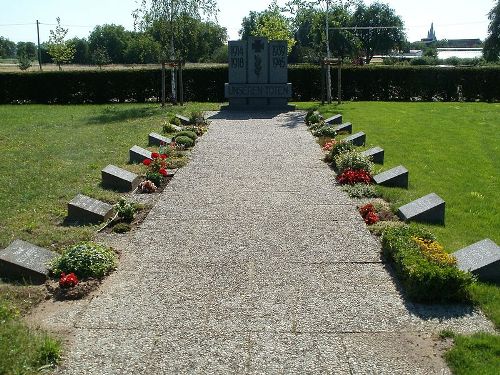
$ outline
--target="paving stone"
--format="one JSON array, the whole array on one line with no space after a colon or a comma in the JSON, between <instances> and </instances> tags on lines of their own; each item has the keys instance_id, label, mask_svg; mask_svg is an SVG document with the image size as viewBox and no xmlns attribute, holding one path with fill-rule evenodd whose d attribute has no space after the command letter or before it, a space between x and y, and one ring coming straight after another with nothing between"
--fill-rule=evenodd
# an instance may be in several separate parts
<instances>
[{"instance_id":1,"label":"paving stone","mask_svg":"<svg viewBox=\"0 0 500 375\"><path fill-rule=\"evenodd\" d=\"M408 183L409 173L407 169L403 166L399 166L374 176L373 178L376 184L384 186L393 187L399 187L408 189Z\"/></svg>"},{"instance_id":2,"label":"paving stone","mask_svg":"<svg viewBox=\"0 0 500 375\"><path fill-rule=\"evenodd\" d=\"M366 141L366 134L363 132L358 132L358 133L351 135L343 139L344 141L353 143L356 146L364 146Z\"/></svg>"},{"instance_id":3,"label":"paving stone","mask_svg":"<svg viewBox=\"0 0 500 375\"><path fill-rule=\"evenodd\" d=\"M425 196L407 204L399 208L397 215L404 221L414 221L445 225L445 201L434 193L430 194Z\"/></svg>"},{"instance_id":4,"label":"paving stone","mask_svg":"<svg viewBox=\"0 0 500 375\"><path fill-rule=\"evenodd\" d=\"M489 239L485 239L459 250L453 254L457 260L457 265L461 270L470 272L477 276L479 280L483 281L500 283L500 248L496 243Z\"/></svg>"},{"instance_id":5,"label":"paving stone","mask_svg":"<svg viewBox=\"0 0 500 375\"><path fill-rule=\"evenodd\" d=\"M52 260L56 258L59 254L21 240L15 240L5 249L0 251L0 278L24 281L41 284L46 281L49 271L48 266Z\"/></svg>"},{"instance_id":6,"label":"paving stone","mask_svg":"<svg viewBox=\"0 0 500 375\"><path fill-rule=\"evenodd\" d=\"M376 164L380 164L383 165L384 163L384 150L381 148L377 146L364 151L360 154L371 157L373 162Z\"/></svg>"},{"instance_id":7,"label":"paving stone","mask_svg":"<svg viewBox=\"0 0 500 375\"><path fill-rule=\"evenodd\" d=\"M129 151L129 162L132 163L142 163L145 159L149 159L152 160L151 156L151 152L136 145L134 145Z\"/></svg>"},{"instance_id":8,"label":"paving stone","mask_svg":"<svg viewBox=\"0 0 500 375\"><path fill-rule=\"evenodd\" d=\"M350 134L352 134L352 124L349 122L339 125L335 126L335 131L336 129L337 133L346 132Z\"/></svg>"},{"instance_id":9,"label":"paving stone","mask_svg":"<svg viewBox=\"0 0 500 375\"><path fill-rule=\"evenodd\" d=\"M141 180L140 176L136 175L136 174L121 168L117 167L113 165L109 165L101 171L102 179L102 187L113 189L118 191L127 192L136 189L139 184Z\"/></svg>"},{"instance_id":10,"label":"paving stone","mask_svg":"<svg viewBox=\"0 0 500 375\"><path fill-rule=\"evenodd\" d=\"M155 132L151 133L150 133L148 137L149 145L152 146L160 146L161 144L165 144L167 145L171 143L173 139L165 137L157 133L153 133Z\"/></svg>"},{"instance_id":11,"label":"paving stone","mask_svg":"<svg viewBox=\"0 0 500 375\"><path fill-rule=\"evenodd\" d=\"M190 125L190 121L189 118L186 117L178 114L176 114L175 117L180 120L181 124L184 125Z\"/></svg>"},{"instance_id":12,"label":"paving stone","mask_svg":"<svg viewBox=\"0 0 500 375\"><path fill-rule=\"evenodd\" d=\"M113 214L113 206L106 203L81 194L79 194L68 203L68 221L74 222L82 224L93 223L99 223L107 220L111 218Z\"/></svg>"},{"instance_id":13,"label":"paving stone","mask_svg":"<svg viewBox=\"0 0 500 375\"><path fill-rule=\"evenodd\" d=\"M342 124L342 115L340 114L336 114L338 115L335 115L326 119L325 122L325 123L330 124L338 124L338 125Z\"/></svg>"}]
</instances>

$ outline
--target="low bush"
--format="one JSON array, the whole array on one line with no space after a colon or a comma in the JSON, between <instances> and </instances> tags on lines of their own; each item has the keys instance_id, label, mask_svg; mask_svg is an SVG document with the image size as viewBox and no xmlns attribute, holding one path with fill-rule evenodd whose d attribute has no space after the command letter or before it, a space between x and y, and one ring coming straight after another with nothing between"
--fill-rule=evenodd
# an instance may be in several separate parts
<instances>
[{"instance_id":1,"label":"low bush","mask_svg":"<svg viewBox=\"0 0 500 375\"><path fill-rule=\"evenodd\" d=\"M192 111L189 118L190 119L190 123L196 126L204 126L208 125L208 122L203 113L204 112L198 111Z\"/></svg>"},{"instance_id":2,"label":"low bush","mask_svg":"<svg viewBox=\"0 0 500 375\"><path fill-rule=\"evenodd\" d=\"M129 202L122 198L119 201L115 206L116 211L120 219L127 223L131 223L133 221L136 210L137 210L135 205L133 203Z\"/></svg>"},{"instance_id":3,"label":"low bush","mask_svg":"<svg viewBox=\"0 0 500 375\"><path fill-rule=\"evenodd\" d=\"M371 174L373 173L374 165L370 157L362 155L362 154L354 150L344 152L338 155L334 158L336 168L340 174L348 169L355 170L363 170Z\"/></svg>"},{"instance_id":4,"label":"low bush","mask_svg":"<svg viewBox=\"0 0 500 375\"><path fill-rule=\"evenodd\" d=\"M377 236L382 236L383 232L389 228L401 227L405 225L403 222L399 221L380 221L368 227L369 231L373 234Z\"/></svg>"},{"instance_id":5,"label":"low bush","mask_svg":"<svg viewBox=\"0 0 500 375\"><path fill-rule=\"evenodd\" d=\"M206 126L200 125L198 126L188 126L184 127L185 132L186 131L193 132L199 137L203 135L208 129Z\"/></svg>"},{"instance_id":6,"label":"low bush","mask_svg":"<svg viewBox=\"0 0 500 375\"><path fill-rule=\"evenodd\" d=\"M177 131L174 125L168 122L163 125L163 129L162 130L164 134L171 134L176 132Z\"/></svg>"},{"instance_id":7,"label":"low bush","mask_svg":"<svg viewBox=\"0 0 500 375\"><path fill-rule=\"evenodd\" d=\"M312 132L313 136L318 137L328 137L332 138L336 137L337 133L333 127L324 125L319 128L315 130Z\"/></svg>"},{"instance_id":8,"label":"low bush","mask_svg":"<svg viewBox=\"0 0 500 375\"><path fill-rule=\"evenodd\" d=\"M463 301L469 300L469 294L468 289L474 280L471 274L463 272L453 265L440 263L431 260L424 254L419 246L413 239L414 237L430 241L435 241L434 236L425 229L414 226L389 227L382 234L382 243L384 254L394 265L397 274L400 279L406 293L410 299L419 302L440 302Z\"/></svg>"},{"instance_id":9,"label":"low bush","mask_svg":"<svg viewBox=\"0 0 500 375\"><path fill-rule=\"evenodd\" d=\"M175 137L175 140L176 144L182 146L180 147L188 148L192 147L195 145L195 141L191 138L187 136L177 136L179 137Z\"/></svg>"},{"instance_id":10,"label":"low bush","mask_svg":"<svg viewBox=\"0 0 500 375\"><path fill-rule=\"evenodd\" d=\"M345 185L341 188L352 198L375 198L380 196L380 194L377 190L376 186L362 183L357 183L353 185Z\"/></svg>"},{"instance_id":11,"label":"low bush","mask_svg":"<svg viewBox=\"0 0 500 375\"><path fill-rule=\"evenodd\" d=\"M366 184L370 184L372 180L370 173L362 169L356 170L348 169L339 174L336 178L337 182L341 185L347 185L362 184L360 183Z\"/></svg>"},{"instance_id":12,"label":"low bush","mask_svg":"<svg viewBox=\"0 0 500 375\"><path fill-rule=\"evenodd\" d=\"M121 234L124 233L129 232L132 228L130 224L126 223L119 223L114 226L113 225L112 231L115 233Z\"/></svg>"},{"instance_id":13,"label":"low bush","mask_svg":"<svg viewBox=\"0 0 500 375\"><path fill-rule=\"evenodd\" d=\"M323 118L319 112L315 111L308 111L308 112L306 115L305 121L307 126L312 126L312 125L320 123L323 119Z\"/></svg>"},{"instance_id":14,"label":"low bush","mask_svg":"<svg viewBox=\"0 0 500 375\"><path fill-rule=\"evenodd\" d=\"M191 131L184 130L176 133L174 139L176 139L183 136L191 138L192 140L196 140L197 139L197 135L195 132Z\"/></svg>"},{"instance_id":15,"label":"low bush","mask_svg":"<svg viewBox=\"0 0 500 375\"><path fill-rule=\"evenodd\" d=\"M340 154L349 151L354 151L356 147L350 142L343 141L339 141L334 145L330 151L329 158L330 160L334 161L335 157Z\"/></svg>"},{"instance_id":16,"label":"low bush","mask_svg":"<svg viewBox=\"0 0 500 375\"><path fill-rule=\"evenodd\" d=\"M53 273L58 277L62 273L74 273L80 278L89 278L87 277L101 278L116 268L117 262L117 257L113 249L91 242L75 245L64 251L62 255L54 260L51 268Z\"/></svg>"}]
</instances>

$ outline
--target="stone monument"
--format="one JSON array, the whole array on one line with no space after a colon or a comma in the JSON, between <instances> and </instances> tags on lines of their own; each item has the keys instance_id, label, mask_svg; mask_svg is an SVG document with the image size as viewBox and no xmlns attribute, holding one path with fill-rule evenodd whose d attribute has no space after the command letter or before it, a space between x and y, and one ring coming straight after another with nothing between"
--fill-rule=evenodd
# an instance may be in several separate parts
<instances>
[{"instance_id":1,"label":"stone monument","mask_svg":"<svg viewBox=\"0 0 500 375\"><path fill-rule=\"evenodd\" d=\"M233 41L228 41L229 67L229 83L225 83L225 96L230 101L226 109L257 109L261 110L270 109L291 110L295 108L288 105L288 100L292 95L292 85L288 82L288 50L286 41L270 41L261 37L251 37L247 40Z\"/></svg>"}]
</instances>

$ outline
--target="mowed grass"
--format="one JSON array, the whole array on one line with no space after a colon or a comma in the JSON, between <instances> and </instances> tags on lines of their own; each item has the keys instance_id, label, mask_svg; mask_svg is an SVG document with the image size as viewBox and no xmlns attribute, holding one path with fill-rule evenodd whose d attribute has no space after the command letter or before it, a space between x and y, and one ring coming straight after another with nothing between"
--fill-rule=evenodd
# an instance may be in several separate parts
<instances>
[{"instance_id":1,"label":"mowed grass","mask_svg":"<svg viewBox=\"0 0 500 375\"><path fill-rule=\"evenodd\" d=\"M430 193L435 192L446 201L446 226L424 225L434 234L450 253L488 237L499 245L500 241L500 197L499 188L500 166L500 104L474 103L395 103L373 102L349 102L341 105L316 105L309 103L298 103L301 109L317 109L325 116L341 113L345 122L353 122L353 132L364 131L367 136L367 148L380 145L385 151L385 163L383 167L377 167L380 172L402 164L409 170L410 182L409 189L381 188L384 197L396 208ZM482 334L471 336L455 336L455 348L446 357L455 374L497 374L499 366L499 335ZM493 322L496 328L500 329L500 289L497 285L478 282L470 289L473 299Z\"/></svg>"},{"instance_id":2,"label":"mowed grass","mask_svg":"<svg viewBox=\"0 0 500 375\"><path fill-rule=\"evenodd\" d=\"M18 238L58 250L69 244L90 239L96 230L96 226L74 227L62 225L67 213L67 203L79 192L114 204L118 198L118 194L100 187L101 169L110 164L135 169L128 165L128 150L135 144L146 148L149 131L161 132L163 123L170 113L183 112L187 114L195 110L217 109L217 105L203 104L193 104L183 107L168 107L162 110L158 105L134 104L118 105L93 105L59 106L27 105L20 106L6 105L0 106L0 145L2 156L0 167L0 248L5 247L13 240Z\"/></svg>"}]
</instances>

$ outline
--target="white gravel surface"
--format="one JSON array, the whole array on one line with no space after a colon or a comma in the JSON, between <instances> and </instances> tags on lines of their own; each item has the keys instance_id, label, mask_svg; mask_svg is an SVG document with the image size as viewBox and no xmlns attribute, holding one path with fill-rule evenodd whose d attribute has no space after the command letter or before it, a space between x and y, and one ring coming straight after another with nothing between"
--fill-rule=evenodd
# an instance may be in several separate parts
<instances>
[{"instance_id":1,"label":"white gravel surface","mask_svg":"<svg viewBox=\"0 0 500 375\"><path fill-rule=\"evenodd\" d=\"M60 372L66 374L294 374L317 373L342 374L449 374L436 346L435 333L447 328L462 332L493 331L492 324L478 311L466 306L453 305L428 307L406 301L380 256L380 246L367 230L352 201L335 185L333 172L323 163L320 148L305 127L301 113L276 114L214 113L209 132L198 142L189 164L178 172L124 251L119 270L106 281L98 295L79 312L74 324L74 337Z\"/></svg>"}]
</instances>

